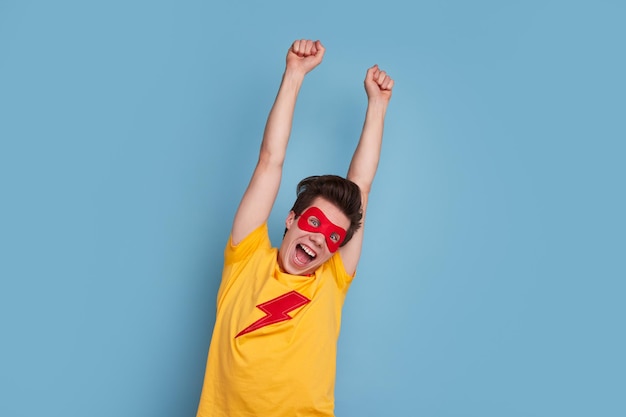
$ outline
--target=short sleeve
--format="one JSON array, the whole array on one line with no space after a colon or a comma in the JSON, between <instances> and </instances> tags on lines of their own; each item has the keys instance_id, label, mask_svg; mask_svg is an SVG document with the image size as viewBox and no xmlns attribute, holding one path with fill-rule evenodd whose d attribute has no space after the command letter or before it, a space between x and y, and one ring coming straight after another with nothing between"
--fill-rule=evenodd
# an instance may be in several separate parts
<instances>
[{"instance_id":1,"label":"short sleeve","mask_svg":"<svg viewBox=\"0 0 626 417\"><path fill-rule=\"evenodd\" d=\"M335 276L338 287L344 290L347 290L354 278L356 274L352 275L348 274L343 263L339 250L332 257L329 261L328 264L331 269L334 276Z\"/></svg>"},{"instance_id":2,"label":"short sleeve","mask_svg":"<svg viewBox=\"0 0 626 417\"><path fill-rule=\"evenodd\" d=\"M232 235L230 236L224 252L224 262L225 266L236 263L251 256L256 251L260 249L271 249L271 243L269 239L267 223L264 223L252 232L236 245L232 245Z\"/></svg>"}]
</instances>

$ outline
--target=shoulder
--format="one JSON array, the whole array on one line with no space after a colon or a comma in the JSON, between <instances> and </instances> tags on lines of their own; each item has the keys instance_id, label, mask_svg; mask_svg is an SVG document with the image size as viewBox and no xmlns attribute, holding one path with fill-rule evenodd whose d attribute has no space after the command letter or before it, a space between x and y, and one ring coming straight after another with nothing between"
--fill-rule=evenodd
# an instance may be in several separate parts
<instances>
[{"instance_id":1,"label":"shoulder","mask_svg":"<svg viewBox=\"0 0 626 417\"><path fill-rule=\"evenodd\" d=\"M264 223L258 227L241 240L238 244L234 245L233 243L232 234L229 238L224 252L225 264L233 263L250 256L254 253L260 250L271 250L271 244L268 233L267 223Z\"/></svg>"},{"instance_id":2,"label":"shoulder","mask_svg":"<svg viewBox=\"0 0 626 417\"><path fill-rule=\"evenodd\" d=\"M337 251L327 262L320 267L321 269L320 273L322 274L331 275L334 279L338 287L342 289L347 289L351 283L354 278L355 274L349 274L346 270L340 251Z\"/></svg>"}]
</instances>

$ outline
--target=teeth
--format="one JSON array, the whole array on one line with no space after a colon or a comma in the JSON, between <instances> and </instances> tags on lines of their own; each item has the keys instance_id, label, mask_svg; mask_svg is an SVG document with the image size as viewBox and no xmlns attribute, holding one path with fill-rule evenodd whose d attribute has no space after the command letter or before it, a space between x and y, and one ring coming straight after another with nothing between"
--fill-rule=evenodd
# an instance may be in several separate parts
<instances>
[{"instance_id":1,"label":"teeth","mask_svg":"<svg viewBox=\"0 0 626 417\"><path fill-rule=\"evenodd\" d=\"M300 246L310 257L314 258L316 255L311 249L303 245L300 245Z\"/></svg>"}]
</instances>

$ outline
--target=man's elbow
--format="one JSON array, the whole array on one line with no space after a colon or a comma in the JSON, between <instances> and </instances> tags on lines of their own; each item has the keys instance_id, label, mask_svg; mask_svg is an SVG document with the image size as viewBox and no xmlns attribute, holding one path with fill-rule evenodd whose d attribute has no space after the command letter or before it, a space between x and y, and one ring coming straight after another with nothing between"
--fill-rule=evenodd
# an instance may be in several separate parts
<instances>
[{"instance_id":1,"label":"man's elbow","mask_svg":"<svg viewBox=\"0 0 626 417\"><path fill-rule=\"evenodd\" d=\"M284 163L285 155L281 155L274 152L269 151L271 150L262 149L259 156L258 166L269 169L277 169L275 168L281 169Z\"/></svg>"}]
</instances>

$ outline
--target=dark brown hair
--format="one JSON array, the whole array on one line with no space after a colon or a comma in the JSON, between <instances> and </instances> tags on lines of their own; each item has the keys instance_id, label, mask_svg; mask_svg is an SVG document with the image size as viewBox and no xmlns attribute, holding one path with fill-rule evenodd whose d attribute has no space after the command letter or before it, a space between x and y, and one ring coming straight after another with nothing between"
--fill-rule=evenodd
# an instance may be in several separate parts
<instances>
[{"instance_id":1,"label":"dark brown hair","mask_svg":"<svg viewBox=\"0 0 626 417\"><path fill-rule=\"evenodd\" d=\"M345 245L352 237L355 231L361 226L362 212L362 205L360 188L354 182L339 176L333 175L309 176L298 183L296 192L297 198L291 210L295 213L296 217L302 214L305 209L311 206L316 197L320 197L337 206L350 221L350 226L346 232L346 236L341 246Z\"/></svg>"}]
</instances>

